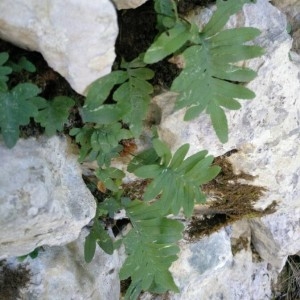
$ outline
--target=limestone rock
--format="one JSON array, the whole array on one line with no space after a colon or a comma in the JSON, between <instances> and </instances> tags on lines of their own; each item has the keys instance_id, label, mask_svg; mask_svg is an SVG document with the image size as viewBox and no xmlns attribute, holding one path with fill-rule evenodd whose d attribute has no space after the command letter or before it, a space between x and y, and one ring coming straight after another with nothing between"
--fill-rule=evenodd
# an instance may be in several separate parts
<instances>
[{"instance_id":1,"label":"limestone rock","mask_svg":"<svg viewBox=\"0 0 300 300\"><path fill-rule=\"evenodd\" d=\"M271 272L268 270L266 262L254 262L250 248L250 241L249 237L250 231L249 225L245 222L240 222L231 228L224 229L195 243L189 245L188 249L183 249L179 261L174 263L171 269L180 288L180 295L174 294L171 299L229 299L236 300L259 299L268 299L271 295ZM233 248L232 241L233 235L237 240L244 238L245 242L239 251L233 255ZM220 263L216 264L212 261L217 261Z\"/></svg>"},{"instance_id":2,"label":"limestone rock","mask_svg":"<svg viewBox=\"0 0 300 300\"><path fill-rule=\"evenodd\" d=\"M121 10L122 9L133 9L138 7L145 3L148 0L113 0L117 8L117 9Z\"/></svg>"},{"instance_id":3,"label":"limestone rock","mask_svg":"<svg viewBox=\"0 0 300 300\"><path fill-rule=\"evenodd\" d=\"M84 1L76 0L72 0L67 3L57 0L46 1L32 0L28 1L26 0L14 1L2 0L0 3L0 37L17 45L26 49L33 50L41 52L45 59L52 68L68 80L74 90L83 95L88 85L98 78L109 73L115 58L114 46L118 31L116 13L113 4L108 0Z\"/></svg>"},{"instance_id":4,"label":"limestone rock","mask_svg":"<svg viewBox=\"0 0 300 300\"><path fill-rule=\"evenodd\" d=\"M0 225L1 229L0 236L0 260L9 256L19 256L29 253L39 246L46 245L61 245L71 242L77 238L82 228L94 217L96 204L93 197L82 180L80 167L77 161L77 156L72 154L65 139L58 137L36 140L32 138L27 140L20 139L13 149L6 148L2 143L0 147L1 166L0 189Z\"/></svg>"},{"instance_id":5,"label":"limestone rock","mask_svg":"<svg viewBox=\"0 0 300 300\"><path fill-rule=\"evenodd\" d=\"M34 259L27 257L23 264L29 270L30 278L30 282L26 287L20 290L20 299L37 299L60 300L66 299L87 300L96 300L103 299L118 300L120 292L120 283L118 274L122 261L123 256L115 251L113 255L109 255L105 253L97 246L94 258L92 262L88 264L84 261L84 256L83 252L84 246L84 239L88 232L87 230L83 230L78 239L70 244L63 246L46 247L39 251L38 257ZM14 259L10 259L6 263L11 264L12 268L20 263Z\"/></svg>"},{"instance_id":6,"label":"limestone rock","mask_svg":"<svg viewBox=\"0 0 300 300\"><path fill-rule=\"evenodd\" d=\"M297 0L275 0L271 3L277 7L283 12L286 14L290 28L290 34L292 35L293 39L293 46L292 50L300 54L300 2Z\"/></svg>"},{"instance_id":7,"label":"limestone rock","mask_svg":"<svg viewBox=\"0 0 300 300\"><path fill-rule=\"evenodd\" d=\"M300 4L298 0L273 0L272 2L274 6L275 6L287 14L288 18L292 21L294 20L296 24L300 25Z\"/></svg>"},{"instance_id":8,"label":"limestone rock","mask_svg":"<svg viewBox=\"0 0 300 300\"><path fill-rule=\"evenodd\" d=\"M222 299L242 300L257 299L270 299L272 294L271 287L271 281L273 277L273 270L269 267L268 263L257 258L253 254L250 247L251 235L250 227L247 221L240 221L235 224L200 240L190 243L182 243L180 246L181 250L179 258L171 267L171 271L180 290L180 294L169 293L167 299L175 300ZM162 296L156 297L147 293L140 298L143 300L159 300L166 299Z\"/></svg>"}]
</instances>

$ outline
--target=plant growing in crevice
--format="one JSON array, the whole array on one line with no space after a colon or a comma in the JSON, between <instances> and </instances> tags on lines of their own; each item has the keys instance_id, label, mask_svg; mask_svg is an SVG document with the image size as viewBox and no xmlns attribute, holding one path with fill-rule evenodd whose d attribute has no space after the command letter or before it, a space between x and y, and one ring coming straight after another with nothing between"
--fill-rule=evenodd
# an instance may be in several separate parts
<instances>
[{"instance_id":1,"label":"plant growing in crevice","mask_svg":"<svg viewBox=\"0 0 300 300\"><path fill-rule=\"evenodd\" d=\"M29 124L30 118L34 118L35 121L43 126L47 135L51 136L55 134L57 130L62 131L64 125L68 119L70 109L75 103L70 97L55 97L52 101L48 101L37 95L42 91L37 85L27 82L23 83L19 83L11 88L9 81L9 75L13 72L19 72L25 69L31 72L35 71L34 65L24 58L21 58L17 64L7 60L9 59L8 53L2 52L0 56L0 127L2 136L7 147L12 148L16 143L19 137L20 131L20 126Z\"/></svg>"},{"instance_id":2,"label":"plant growing in crevice","mask_svg":"<svg viewBox=\"0 0 300 300\"><path fill-rule=\"evenodd\" d=\"M106 187L115 193L99 204L93 227L85 242L85 255L87 262L92 260L97 242L105 252L110 253L123 242L128 256L120 271L120 279L131 277L131 283L125 295L125 299L136 299L141 291L149 290L153 292L164 292L171 290L179 292L168 269L176 259L179 249L176 244L182 237L183 226L179 221L166 218L170 214L177 214L182 207L185 215L189 217L192 213L195 201L200 203L204 201L205 197L201 192L199 185L208 182L218 174L221 168L211 165L213 158L207 155L207 151L202 151L189 157L185 158L189 148L187 144L182 146L172 155L166 144L158 139L153 139L153 148L148 149L136 156L128 166L128 170L141 178L154 178L146 189L143 199L132 199L122 196L122 192L119 188L122 179L125 175L119 170L112 168L105 169L108 173L97 171L97 176L105 176L100 178L105 183ZM104 231L99 222L100 212L102 216L109 214L112 218L114 213L122 208L126 210L126 215L130 222L132 227L128 234L117 242L115 248L109 237L104 235Z\"/></svg>"},{"instance_id":3,"label":"plant growing in crevice","mask_svg":"<svg viewBox=\"0 0 300 300\"><path fill-rule=\"evenodd\" d=\"M251 3L251 0L217 1L217 9L210 20L201 31L195 24L183 19L178 15L175 1L155 0L155 7L157 14L158 28L160 33L148 50L130 63L122 63L119 70L115 71L94 83L88 92L87 101L81 112L84 121L111 126L117 122L126 123L133 137L137 137L141 134L143 120L150 102L151 86L148 81L154 74L144 65L155 63L171 55L179 55L183 69L172 85L171 90L179 93L175 109L188 108L184 119L189 120L196 117L204 110L210 115L213 126L220 141L224 143L228 140L228 126L224 109L237 109L241 107L237 99L251 99L256 95L244 86L237 84L248 82L256 76L255 72L247 68L237 66L236 62L260 56L263 52L261 47L245 44L259 35L259 30L252 28L238 28L222 30L231 15L235 14L246 3ZM213 157L207 155L207 151L201 151L185 159L190 145L183 145L173 155L165 144L158 139L153 139L152 147L135 156L126 170L141 178L153 180L146 188L143 198L130 201L122 196L122 192L119 188L121 173L117 178L109 175L116 170L108 168L104 171L100 163L97 175L107 188L113 191L114 196L103 203L115 203L110 213L114 214L114 209L124 209L132 227L129 233L122 239L128 256L120 272L121 280L131 278L131 282L124 299L136 299L141 291L163 292L167 290L178 291L168 270L172 262L176 259L178 251L176 243L181 237L183 228L178 221L167 219L168 214L177 214L182 210L186 217L190 217L196 202L203 203L206 197L198 186L214 178L221 169L212 165ZM113 100L108 105L104 102L109 98ZM137 122L133 122L132 116L138 116ZM138 114L134 115L135 110L134 105L137 109Z\"/></svg>"},{"instance_id":4,"label":"plant growing in crevice","mask_svg":"<svg viewBox=\"0 0 300 300\"><path fill-rule=\"evenodd\" d=\"M249 44L260 32L254 28L245 28L223 29L230 17L241 9L244 4L254 2L250 0L218 0L216 10L207 24L200 30L196 24L186 20L178 14L176 2L172 0L154 0L159 34L147 51L129 62L122 60L118 69L95 81L89 88L84 105L79 110L84 126L72 128L70 134L80 146L79 161L97 161L98 167L95 174L101 184L101 190L108 191L103 202L97 204L97 211L89 234L86 238L84 250L86 262L92 261L97 245L110 254L123 243L127 257L120 271L120 279L132 279L124 299L136 299L141 291L164 292L168 290L179 291L173 280L169 268L176 259L179 250L177 243L182 237L183 226L178 220L170 219L169 214L176 215L181 212L188 218L192 215L195 203L205 203L205 195L199 186L213 179L221 171L218 166L212 165L214 157L207 155L208 151L204 150L187 157L190 145L184 144L173 154L164 142L154 137L150 148L134 156L126 170L150 182L141 199L128 199L122 189L123 172L111 165L112 160L120 155L123 149L122 141L140 137L151 99L153 88L150 82L155 73L146 65L155 63L169 56L176 56L183 69L173 83L170 89L178 93L175 109L187 108L184 120L191 120L204 111L209 114L216 133L222 144L228 140L228 126L224 109L237 109L241 107L237 99L251 99L256 95L240 83L251 81L256 75L255 71L236 65L237 62L260 56L263 52L261 48ZM19 125L28 123L31 116L44 127L47 134L51 135L61 130L68 117L68 112L75 103L71 98L58 97L49 102L37 96L40 91L38 87L30 83L24 83L11 88L7 86L8 76L13 69L5 65L7 58L5 54L0 57L0 122L1 132L7 145L12 148L17 141ZM106 230L105 218L114 218L115 213L123 208L131 225L129 232L115 241Z\"/></svg>"},{"instance_id":5,"label":"plant growing in crevice","mask_svg":"<svg viewBox=\"0 0 300 300\"><path fill-rule=\"evenodd\" d=\"M248 68L236 66L237 62L257 57L263 55L263 50L260 46L244 44L251 41L261 33L257 28L235 28L222 30L231 16L239 11L244 4L254 2L250 0L243 0L227 1L221 0L217 1L217 8L210 20L200 32L196 24L179 18L174 0L155 0L155 7L158 14L158 27L162 32L146 52L143 60L147 63L154 63L172 54L178 54L183 70L173 83L170 90L180 93L174 109L188 108L183 119L188 120L196 118L203 111L210 115L212 124L219 139L223 143L228 142L228 125L224 109L236 110L242 107L236 99L251 99L255 97L255 93L243 86L238 84L248 82L255 78L256 72Z\"/></svg>"}]
</instances>

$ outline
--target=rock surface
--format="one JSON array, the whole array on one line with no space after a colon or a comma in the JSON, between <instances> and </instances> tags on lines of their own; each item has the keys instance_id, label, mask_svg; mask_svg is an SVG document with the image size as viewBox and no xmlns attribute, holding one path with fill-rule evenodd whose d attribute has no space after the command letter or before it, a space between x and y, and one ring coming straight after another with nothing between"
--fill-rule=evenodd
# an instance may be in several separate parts
<instances>
[{"instance_id":1,"label":"rock surface","mask_svg":"<svg viewBox=\"0 0 300 300\"><path fill-rule=\"evenodd\" d=\"M293 44L292 51L293 49L292 55L294 54L293 52L296 52L299 56L300 52L300 2L296 0L276 0L272 2L274 3L273 4L286 14L288 21L288 29L293 38ZM300 62L300 58L298 55L297 60L299 64Z\"/></svg>"},{"instance_id":2,"label":"rock surface","mask_svg":"<svg viewBox=\"0 0 300 300\"><path fill-rule=\"evenodd\" d=\"M0 236L0 260L9 256L19 256L29 253L39 246L46 245L61 245L71 242L77 238L81 230L95 216L95 200L83 182L81 175L81 170L77 161L77 156L72 154L65 139L56 137L46 140L42 139L36 140L32 138L27 140L20 139L14 149L8 149L2 143L0 147L1 169L3 176L0 177L0 225L1 229Z\"/></svg>"},{"instance_id":3,"label":"rock surface","mask_svg":"<svg viewBox=\"0 0 300 300\"><path fill-rule=\"evenodd\" d=\"M300 101L299 66L289 59L289 52L292 46L292 40L286 30L286 17L266 0L258 0L256 4L244 6L242 13L230 20L230 26L251 26L259 28L263 32L256 42L265 48L266 54L262 57L246 63L246 65L258 71L258 77L247 86L257 94L255 100L242 102L241 110L227 112L229 124L229 142L223 145L217 139L210 123L209 117L204 114L192 122L183 122L184 110L173 112L174 96L170 93L158 96L153 100L162 109L162 118L159 128L159 135L175 150L184 143L191 143L191 154L205 148L216 157L234 149L238 151L229 157L236 173L243 172L255 176L254 185L266 187L266 192L257 205L257 208L264 208L274 201L277 201L277 211L271 215L244 222L245 232L239 234L239 225L234 225L192 244L182 244L179 261L172 266L174 277L181 290L181 294L170 294L170 299L268 299L272 297L271 282L276 279L286 260L287 256L299 253L300 247L300 186L299 182L300 170ZM233 239L239 240L240 234L247 242L242 249L230 257L234 247L224 247ZM217 238L223 242L222 257L226 257L225 262L210 262L209 257L220 257L219 247L200 247L204 240L206 245L218 245ZM145 299L155 299L151 296L145 295ZM258 257L257 261L252 257Z\"/></svg>"},{"instance_id":4,"label":"rock surface","mask_svg":"<svg viewBox=\"0 0 300 300\"><path fill-rule=\"evenodd\" d=\"M117 9L121 10L122 9L133 9L138 7L145 3L148 0L113 0L117 8Z\"/></svg>"},{"instance_id":5,"label":"rock surface","mask_svg":"<svg viewBox=\"0 0 300 300\"><path fill-rule=\"evenodd\" d=\"M122 262L122 256L118 256L116 250L113 255L107 255L97 246L93 261L89 264L85 263L83 251L84 247L84 239L88 232L84 230L76 241L62 247L45 247L44 250L40 250L37 259L26 258L23 264L29 271L30 281L28 285L19 291L21 299L39 300L37 299L58 300L72 299L75 300L118 300L120 292L120 284L118 274L119 269ZM18 261L11 259L6 262L11 267L20 265Z\"/></svg>"},{"instance_id":6,"label":"rock surface","mask_svg":"<svg viewBox=\"0 0 300 300\"><path fill-rule=\"evenodd\" d=\"M40 52L51 67L58 72L69 81L74 90L83 95L88 85L98 78L105 75L111 71L111 67L115 58L114 45L118 32L116 12L112 3L108 0L85 1L75 0L68 1L68 4L58 0L45 1L33 0L22 0L16 1L2 0L0 3L0 37L17 45L26 49L34 50Z\"/></svg>"}]
</instances>

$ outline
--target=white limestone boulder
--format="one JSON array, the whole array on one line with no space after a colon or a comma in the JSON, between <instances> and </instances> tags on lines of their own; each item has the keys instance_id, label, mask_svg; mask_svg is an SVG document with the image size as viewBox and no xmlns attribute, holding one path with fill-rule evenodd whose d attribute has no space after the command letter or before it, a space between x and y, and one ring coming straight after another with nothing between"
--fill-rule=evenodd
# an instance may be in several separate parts
<instances>
[{"instance_id":1,"label":"white limestone boulder","mask_svg":"<svg viewBox=\"0 0 300 300\"><path fill-rule=\"evenodd\" d=\"M77 156L72 154L66 139L57 136L49 139L41 138L37 140L33 138L26 140L20 139L13 149L8 149L1 142L0 149L1 168L0 185L0 259L13 256L19 256L29 253L39 246L46 245L63 245L77 239L82 228L94 217L96 207L95 200L83 181L80 167L77 161Z\"/></svg>"},{"instance_id":2,"label":"white limestone boulder","mask_svg":"<svg viewBox=\"0 0 300 300\"><path fill-rule=\"evenodd\" d=\"M118 300L120 293L120 283L118 273L123 261L124 255L118 255L117 250L111 255L106 254L102 249L97 246L94 258L91 263L84 262L84 240L89 231L84 229L77 240L64 246L44 247L44 249L39 251L38 257L32 260L29 256L21 265L26 267L30 277L27 286L19 290L20 299L36 299L59 300L71 299L78 300L97 300L101 299ZM6 263L11 268L17 268L20 264L16 259L9 259Z\"/></svg>"},{"instance_id":3,"label":"white limestone boulder","mask_svg":"<svg viewBox=\"0 0 300 300\"><path fill-rule=\"evenodd\" d=\"M22 0L16 1L2 0L0 3L0 38L6 40L23 48L40 52L51 67L56 71L66 78L74 90L81 94L85 94L87 86L100 77L110 73L115 57L114 46L118 31L116 12L112 3L108 0L83 1L79 0L71 0L67 2L56 0L47 1L31 0Z\"/></svg>"}]
</instances>

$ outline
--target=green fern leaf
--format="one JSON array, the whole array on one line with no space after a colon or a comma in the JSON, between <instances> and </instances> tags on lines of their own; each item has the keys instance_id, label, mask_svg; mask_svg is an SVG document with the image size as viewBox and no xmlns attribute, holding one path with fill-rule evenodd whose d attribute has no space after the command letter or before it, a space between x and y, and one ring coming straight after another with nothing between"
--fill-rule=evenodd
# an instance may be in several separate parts
<instances>
[{"instance_id":1,"label":"green fern leaf","mask_svg":"<svg viewBox=\"0 0 300 300\"><path fill-rule=\"evenodd\" d=\"M132 133L128 130L121 127L123 126L119 123L114 123L109 125L98 125L94 126L86 124L83 128L73 128L70 132L70 136L76 136L76 142L81 145L79 161L82 162L86 159L86 160L91 161L96 160L99 166L101 167L104 165L109 167L111 160L119 155L123 148L119 143L122 140L128 139L132 138Z\"/></svg>"},{"instance_id":2,"label":"green fern leaf","mask_svg":"<svg viewBox=\"0 0 300 300\"><path fill-rule=\"evenodd\" d=\"M127 73L124 71L119 70L110 73L105 76L100 78L92 83L88 90L84 108L91 110L99 108L99 106L103 104L108 97L113 87L118 84L122 84L124 82L128 79Z\"/></svg>"},{"instance_id":3,"label":"green fern leaf","mask_svg":"<svg viewBox=\"0 0 300 300\"><path fill-rule=\"evenodd\" d=\"M5 143L7 147L12 148L16 143L19 137L19 126L28 124L31 118L37 114L37 108L32 104L30 100L38 94L40 90L36 85L28 83L23 83L19 84L9 91L0 91L0 126L2 135Z\"/></svg>"},{"instance_id":4,"label":"green fern leaf","mask_svg":"<svg viewBox=\"0 0 300 300\"><path fill-rule=\"evenodd\" d=\"M78 162L82 162L87 158L89 154L92 150L91 139L91 137L94 131L94 126L90 125L87 124L81 128L74 128L70 130L69 135L71 136L75 136L75 139L77 143L81 146L80 149Z\"/></svg>"},{"instance_id":5,"label":"green fern leaf","mask_svg":"<svg viewBox=\"0 0 300 300\"><path fill-rule=\"evenodd\" d=\"M257 75L254 71L247 68L239 67L235 65L236 62L249 59L263 55L263 48L256 46L244 45L244 43L252 40L260 34L259 30L254 28L245 28L229 29L219 32L232 14L237 12L245 3L249 3L252 1L242 0L237 1L229 0L227 1L217 1L217 10L209 22L200 34L200 40L199 45L195 45L188 48L182 54L185 65L184 69L174 81L171 88L172 90L180 93L176 105L176 109L189 107L185 115L185 120L190 120L196 117L202 112L206 110L206 113L210 114L213 126L220 141L224 143L228 141L228 129L227 120L223 108L230 109L239 109L241 104L235 99L251 99L255 97L255 93L243 86L236 83L241 82L247 82L252 80Z\"/></svg>"},{"instance_id":6,"label":"green fern leaf","mask_svg":"<svg viewBox=\"0 0 300 300\"><path fill-rule=\"evenodd\" d=\"M7 88L6 82L8 81L8 77L7 75L11 74L12 70L9 66L4 66L4 64L8 61L9 57L8 53L6 52L1 52L0 55L0 91L6 92Z\"/></svg>"},{"instance_id":7,"label":"green fern leaf","mask_svg":"<svg viewBox=\"0 0 300 300\"><path fill-rule=\"evenodd\" d=\"M174 0L155 0L155 2L154 7L157 14L157 26L156 26L159 31L162 31L166 28L170 28L174 26L176 21L178 20L177 9L176 4Z\"/></svg>"},{"instance_id":8,"label":"green fern leaf","mask_svg":"<svg viewBox=\"0 0 300 300\"><path fill-rule=\"evenodd\" d=\"M85 237L84 250L84 256L85 260L87 263L91 262L94 256L96 248L96 242L97 238L95 232L93 231L92 230L86 238Z\"/></svg>"},{"instance_id":9,"label":"green fern leaf","mask_svg":"<svg viewBox=\"0 0 300 300\"><path fill-rule=\"evenodd\" d=\"M205 35L208 37L212 36L220 31L225 25L228 21L230 17L231 16L235 14L242 9L243 5L248 3L252 3L254 1L252 0L217 0L217 9L210 20L206 25L203 31L204 31Z\"/></svg>"},{"instance_id":10,"label":"green fern leaf","mask_svg":"<svg viewBox=\"0 0 300 300\"><path fill-rule=\"evenodd\" d=\"M153 71L145 67L141 57L141 56L128 63L128 62L123 61L121 65L122 70L115 71L97 80L89 87L86 101L84 106L80 111L82 117L85 122L91 122L106 125L122 120L123 123L127 123L134 137L138 137L142 130L142 123L146 115L151 98L150 95L153 91L153 87L147 80L151 79L154 75ZM103 103L106 101L115 86L116 89L112 96L117 103L109 104Z\"/></svg>"},{"instance_id":11,"label":"green fern leaf","mask_svg":"<svg viewBox=\"0 0 300 300\"><path fill-rule=\"evenodd\" d=\"M97 170L96 173L97 178L104 184L106 188L114 192L118 192L121 182L125 175L122 171L116 168L112 167L109 167L105 169L104 168L100 169Z\"/></svg>"},{"instance_id":12,"label":"green fern leaf","mask_svg":"<svg viewBox=\"0 0 300 300\"><path fill-rule=\"evenodd\" d=\"M149 104L151 99L150 94L154 93L153 92L153 87L147 80L153 79L154 73L150 68L145 68L140 57L129 63L123 61L120 68L126 69L128 76L128 81L124 83L117 89L113 95L113 99L119 104L117 104L123 113L122 116L122 121L129 124L129 128L133 134L134 137L138 137L142 130L143 121L147 113Z\"/></svg>"},{"instance_id":13,"label":"green fern leaf","mask_svg":"<svg viewBox=\"0 0 300 300\"><path fill-rule=\"evenodd\" d=\"M114 248L113 241L100 223L99 220L95 219L94 222L93 226L89 234L85 239L84 250L84 254L85 260L87 263L91 262L94 256L96 248L96 244L98 244L100 248L108 254L112 254L114 250Z\"/></svg>"},{"instance_id":14,"label":"green fern leaf","mask_svg":"<svg viewBox=\"0 0 300 300\"><path fill-rule=\"evenodd\" d=\"M144 62L151 64L155 63L163 59L169 55L175 52L183 46L188 40L192 39L194 34L193 27L186 23L178 22L171 28L159 35L155 41L151 45L146 52L144 58Z\"/></svg>"},{"instance_id":15,"label":"green fern leaf","mask_svg":"<svg viewBox=\"0 0 300 300\"><path fill-rule=\"evenodd\" d=\"M41 124L41 126L45 127L45 131L46 135L50 136L54 135L58 131L62 131L64 124L68 122L69 112L70 108L75 104L74 100L68 97L64 96L57 96L51 101L46 101L45 99L38 97L32 99L32 103L34 103L39 110L37 115L35 117L35 121Z\"/></svg>"},{"instance_id":16,"label":"green fern leaf","mask_svg":"<svg viewBox=\"0 0 300 300\"><path fill-rule=\"evenodd\" d=\"M167 164L151 164L142 166L134 169L134 174L142 178L152 178L153 180L146 189L144 196L144 201L149 201L154 199L160 194L160 198L156 202L156 204L163 212L168 213L177 214L182 207L187 217L191 216L195 202L205 202L205 197L199 186L210 181L220 172L220 168L217 166L211 166L213 160L213 156L207 156L207 151L202 151L195 154L186 159L184 159L189 149L189 145L185 144L178 149L173 156L173 158L166 161L164 157L164 152L157 152L157 155L161 157L161 162L167 161ZM159 144L163 144L161 140ZM158 144L157 140L155 143Z\"/></svg>"},{"instance_id":17,"label":"green fern leaf","mask_svg":"<svg viewBox=\"0 0 300 300\"><path fill-rule=\"evenodd\" d=\"M36 68L33 63L30 62L26 57L22 56L18 61L19 62L15 63L11 61L8 62L8 66L12 68L13 72L21 72L22 70L26 70L26 71L31 73L36 72Z\"/></svg>"},{"instance_id":18,"label":"green fern leaf","mask_svg":"<svg viewBox=\"0 0 300 300\"><path fill-rule=\"evenodd\" d=\"M80 113L84 122L91 122L101 124L109 124L120 120L122 113L119 108L115 105L107 105L103 104L107 99L111 91L115 85L120 84L127 80L128 76L126 72L121 70L112 72L105 76L99 79L94 82L89 86L87 95L84 106L80 111Z\"/></svg>"},{"instance_id":19,"label":"green fern leaf","mask_svg":"<svg viewBox=\"0 0 300 300\"><path fill-rule=\"evenodd\" d=\"M125 261L120 271L120 279L123 280L131 276L131 284L125 296L125 299L135 300L141 291L150 289L154 284L163 287L164 291L171 290L178 292L178 289L174 282L169 269L173 261L177 260L177 255L179 248L176 244L181 237L184 226L176 220L171 220L161 216L159 209L155 207L138 200L126 203L125 207L127 216L129 217L133 227L123 240L128 257Z\"/></svg>"},{"instance_id":20,"label":"green fern leaf","mask_svg":"<svg viewBox=\"0 0 300 300\"><path fill-rule=\"evenodd\" d=\"M143 151L134 157L129 164L127 168L127 171L133 173L138 168L144 165L149 165L158 163L159 159L159 157L154 149L155 148L151 148Z\"/></svg>"}]
</instances>

